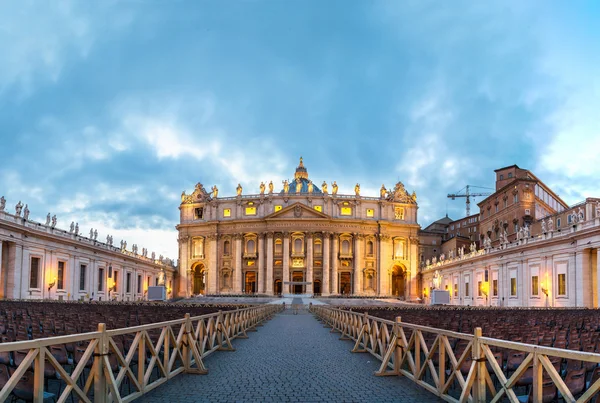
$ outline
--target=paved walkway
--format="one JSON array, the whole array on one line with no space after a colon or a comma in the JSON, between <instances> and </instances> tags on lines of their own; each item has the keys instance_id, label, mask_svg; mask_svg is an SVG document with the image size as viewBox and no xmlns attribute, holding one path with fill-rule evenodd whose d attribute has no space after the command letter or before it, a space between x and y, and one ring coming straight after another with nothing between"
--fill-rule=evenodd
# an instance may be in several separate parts
<instances>
[{"instance_id":1,"label":"paved walkway","mask_svg":"<svg viewBox=\"0 0 600 403\"><path fill-rule=\"evenodd\" d=\"M287 310L268 322L256 332L249 332L249 339L237 339L233 342L236 352L215 352L204 360L209 371L208 375L191 375L181 374L138 400L143 402L306 402L436 402L441 400L402 377L377 377L372 374L379 368L379 361L367 353L351 353L352 341L338 341L339 333L332 333L303 309L298 315L293 315L291 310Z\"/></svg>"}]
</instances>

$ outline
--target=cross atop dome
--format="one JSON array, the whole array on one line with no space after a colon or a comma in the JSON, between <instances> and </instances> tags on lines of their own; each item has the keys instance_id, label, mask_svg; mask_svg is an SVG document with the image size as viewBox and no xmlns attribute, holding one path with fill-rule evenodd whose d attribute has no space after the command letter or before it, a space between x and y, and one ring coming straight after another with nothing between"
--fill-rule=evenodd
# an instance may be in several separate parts
<instances>
[{"instance_id":1,"label":"cross atop dome","mask_svg":"<svg viewBox=\"0 0 600 403\"><path fill-rule=\"evenodd\" d=\"M295 175L295 179L308 179L308 173L303 163L303 159L304 158L300 157L300 161L298 167L296 168Z\"/></svg>"}]
</instances>

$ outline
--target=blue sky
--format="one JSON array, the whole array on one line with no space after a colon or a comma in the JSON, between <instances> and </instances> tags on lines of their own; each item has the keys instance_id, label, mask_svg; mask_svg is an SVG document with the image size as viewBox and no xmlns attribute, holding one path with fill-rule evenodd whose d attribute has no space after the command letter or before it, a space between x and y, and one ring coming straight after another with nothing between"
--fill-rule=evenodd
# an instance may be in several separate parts
<instances>
[{"instance_id":1,"label":"blue sky","mask_svg":"<svg viewBox=\"0 0 600 403\"><path fill-rule=\"evenodd\" d=\"M493 187L494 169L515 163L532 171L572 205L588 196L600 196L598 154L600 143L600 3L591 1L331 1L66 1L0 0L0 191L12 212L18 200L28 203L32 218L43 222L47 213L57 214L60 227L77 220L84 235L93 226L104 240L107 234L172 257L177 257L176 226L181 190L191 191L198 181L209 187L217 183L221 195L232 195L239 181L247 192L257 192L260 181L290 179L301 154L314 182L337 180L341 191L350 193L358 181L364 195L377 195L382 182L391 187L398 179L419 195L419 222L424 226L447 213L454 219L464 215L464 200L448 201L446 195L468 184Z\"/></svg>"}]
</instances>

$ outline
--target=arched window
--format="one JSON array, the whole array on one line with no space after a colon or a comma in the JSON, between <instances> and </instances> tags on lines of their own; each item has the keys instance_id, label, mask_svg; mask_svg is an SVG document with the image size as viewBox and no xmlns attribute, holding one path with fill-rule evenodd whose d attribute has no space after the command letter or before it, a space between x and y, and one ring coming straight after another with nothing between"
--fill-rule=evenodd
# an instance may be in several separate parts
<instances>
[{"instance_id":1,"label":"arched window","mask_svg":"<svg viewBox=\"0 0 600 403\"><path fill-rule=\"evenodd\" d=\"M252 239L251 239L247 241L247 246L246 244L247 249L247 253L250 254L254 254L255 252L255 241Z\"/></svg>"},{"instance_id":2,"label":"arched window","mask_svg":"<svg viewBox=\"0 0 600 403\"><path fill-rule=\"evenodd\" d=\"M194 257L203 257L204 253L204 239L202 238L195 238L193 244L193 253Z\"/></svg>"},{"instance_id":3,"label":"arched window","mask_svg":"<svg viewBox=\"0 0 600 403\"><path fill-rule=\"evenodd\" d=\"M282 246L282 240L280 239L276 239L275 244L275 254L280 255L283 253Z\"/></svg>"},{"instance_id":4,"label":"arched window","mask_svg":"<svg viewBox=\"0 0 600 403\"><path fill-rule=\"evenodd\" d=\"M225 240L223 246L223 254L226 255L230 255L230 248L231 250L230 242L229 240Z\"/></svg>"},{"instance_id":5,"label":"arched window","mask_svg":"<svg viewBox=\"0 0 600 403\"><path fill-rule=\"evenodd\" d=\"M297 239L294 240L294 253L302 253L303 249L302 248L303 244L302 239L297 238Z\"/></svg>"},{"instance_id":6,"label":"arched window","mask_svg":"<svg viewBox=\"0 0 600 403\"><path fill-rule=\"evenodd\" d=\"M321 255L322 253L322 243L320 239L316 239L314 243L314 251L315 255Z\"/></svg>"},{"instance_id":7,"label":"arched window","mask_svg":"<svg viewBox=\"0 0 600 403\"><path fill-rule=\"evenodd\" d=\"M404 250L404 240L400 239L395 239L394 242L394 254L395 258L404 258L405 255Z\"/></svg>"},{"instance_id":8,"label":"arched window","mask_svg":"<svg viewBox=\"0 0 600 403\"><path fill-rule=\"evenodd\" d=\"M347 240L343 240L342 242L341 249L341 253L346 255L350 253L350 242Z\"/></svg>"},{"instance_id":9,"label":"arched window","mask_svg":"<svg viewBox=\"0 0 600 403\"><path fill-rule=\"evenodd\" d=\"M372 241L370 239L367 243L367 254L369 255L373 255L374 253L374 246Z\"/></svg>"}]
</instances>

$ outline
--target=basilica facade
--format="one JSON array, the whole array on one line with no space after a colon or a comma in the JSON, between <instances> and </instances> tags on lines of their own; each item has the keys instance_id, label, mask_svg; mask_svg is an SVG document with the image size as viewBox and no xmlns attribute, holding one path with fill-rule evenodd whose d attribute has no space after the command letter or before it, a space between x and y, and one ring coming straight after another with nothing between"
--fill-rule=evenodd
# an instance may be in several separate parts
<instances>
[{"instance_id":1,"label":"basilica facade","mask_svg":"<svg viewBox=\"0 0 600 403\"><path fill-rule=\"evenodd\" d=\"M359 183L355 187L353 195L338 194L338 183L316 185L310 178L301 158L292 180L283 182L282 190L275 191L273 183L260 183L257 193L245 194L240 184L234 197L220 197L215 185L209 193L199 182L192 193L181 195L179 234L179 296L256 294L263 295L297 294L320 295L390 296L413 300L418 297L417 280L418 228L416 195L408 193L400 181L393 189L381 188L379 197L361 196Z\"/></svg>"}]
</instances>

